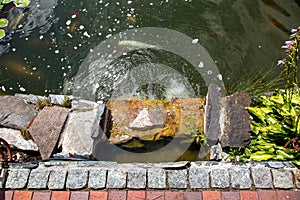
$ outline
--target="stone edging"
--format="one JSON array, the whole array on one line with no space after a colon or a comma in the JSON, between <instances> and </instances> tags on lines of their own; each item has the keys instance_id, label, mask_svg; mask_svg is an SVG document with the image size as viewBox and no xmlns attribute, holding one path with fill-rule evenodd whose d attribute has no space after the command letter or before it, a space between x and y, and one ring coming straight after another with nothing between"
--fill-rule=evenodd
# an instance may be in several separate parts
<instances>
[{"instance_id":1,"label":"stone edging","mask_svg":"<svg viewBox=\"0 0 300 200\"><path fill-rule=\"evenodd\" d=\"M48 161L37 164L26 164L10 163L9 166L1 168L0 187L7 189L16 189L63 190L67 189L72 190L95 189L158 189L162 190L166 189L183 190L205 190L214 189L230 190L281 189L300 189L300 184L299 179L300 170L289 162L271 162L236 164L211 161L189 162L161 163L153 164L137 163L119 164L115 162L91 161Z\"/></svg>"}]
</instances>

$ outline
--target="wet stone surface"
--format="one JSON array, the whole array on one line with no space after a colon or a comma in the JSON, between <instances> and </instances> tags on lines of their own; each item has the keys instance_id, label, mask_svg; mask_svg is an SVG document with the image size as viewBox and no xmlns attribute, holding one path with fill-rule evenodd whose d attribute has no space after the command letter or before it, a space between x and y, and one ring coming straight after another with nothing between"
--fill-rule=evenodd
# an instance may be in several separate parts
<instances>
[{"instance_id":1,"label":"wet stone surface","mask_svg":"<svg viewBox=\"0 0 300 200\"><path fill-rule=\"evenodd\" d=\"M0 96L0 125L5 127L22 130L26 129L27 127L37 114L37 110L35 110L33 105L31 104L26 104L22 96Z\"/></svg>"},{"instance_id":2,"label":"wet stone surface","mask_svg":"<svg viewBox=\"0 0 300 200\"><path fill-rule=\"evenodd\" d=\"M38 115L34 120L32 124L29 129L29 131L34 140L37 144L39 146L39 150L42 158L44 159L46 158L50 158L51 155L56 145L63 127L68 115L69 111L67 108L64 108L55 106L53 107L46 107L38 113Z\"/></svg>"}]
</instances>

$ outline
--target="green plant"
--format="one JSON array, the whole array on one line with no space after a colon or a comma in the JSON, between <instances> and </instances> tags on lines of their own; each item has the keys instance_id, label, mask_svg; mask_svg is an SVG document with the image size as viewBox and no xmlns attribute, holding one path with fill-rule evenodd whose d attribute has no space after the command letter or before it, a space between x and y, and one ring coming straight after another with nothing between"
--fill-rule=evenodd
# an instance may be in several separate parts
<instances>
[{"instance_id":1,"label":"green plant","mask_svg":"<svg viewBox=\"0 0 300 200\"><path fill-rule=\"evenodd\" d=\"M245 162L249 160L250 153L249 149L244 148L240 147L238 148L230 148L228 154L229 155L225 158L233 162Z\"/></svg>"},{"instance_id":2,"label":"green plant","mask_svg":"<svg viewBox=\"0 0 300 200\"><path fill-rule=\"evenodd\" d=\"M72 102L70 98L65 94L64 95L64 103L63 101L62 107L71 108L72 104L70 103Z\"/></svg>"},{"instance_id":3,"label":"green plant","mask_svg":"<svg viewBox=\"0 0 300 200\"><path fill-rule=\"evenodd\" d=\"M201 129L197 129L199 130L194 133L195 141L197 144L201 145L201 144L205 145L207 144L206 135Z\"/></svg>"},{"instance_id":4,"label":"green plant","mask_svg":"<svg viewBox=\"0 0 300 200\"><path fill-rule=\"evenodd\" d=\"M46 106L52 106L52 104L49 98L41 99L38 98L35 105L35 109L41 110L42 109Z\"/></svg>"}]
</instances>

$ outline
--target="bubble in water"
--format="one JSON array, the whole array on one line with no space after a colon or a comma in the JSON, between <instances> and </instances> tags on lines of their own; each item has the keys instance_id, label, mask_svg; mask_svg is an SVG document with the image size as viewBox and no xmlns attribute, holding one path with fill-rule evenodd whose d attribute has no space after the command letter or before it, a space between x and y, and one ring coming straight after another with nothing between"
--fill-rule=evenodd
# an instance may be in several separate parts
<instances>
[{"instance_id":1,"label":"bubble in water","mask_svg":"<svg viewBox=\"0 0 300 200\"><path fill-rule=\"evenodd\" d=\"M84 25L80 25L79 28L81 30L85 29L84 28Z\"/></svg>"},{"instance_id":2,"label":"bubble in water","mask_svg":"<svg viewBox=\"0 0 300 200\"><path fill-rule=\"evenodd\" d=\"M208 75L211 75L212 73L211 69L210 71L209 69L207 72Z\"/></svg>"},{"instance_id":3,"label":"bubble in water","mask_svg":"<svg viewBox=\"0 0 300 200\"><path fill-rule=\"evenodd\" d=\"M6 91L5 86L2 86L1 88L4 93Z\"/></svg>"},{"instance_id":4,"label":"bubble in water","mask_svg":"<svg viewBox=\"0 0 300 200\"><path fill-rule=\"evenodd\" d=\"M71 20L67 20L66 23L67 27L68 26L71 24Z\"/></svg>"},{"instance_id":5,"label":"bubble in water","mask_svg":"<svg viewBox=\"0 0 300 200\"><path fill-rule=\"evenodd\" d=\"M218 74L217 77L221 82L222 80L222 75L220 74Z\"/></svg>"},{"instance_id":6,"label":"bubble in water","mask_svg":"<svg viewBox=\"0 0 300 200\"><path fill-rule=\"evenodd\" d=\"M27 91L26 90L24 87L20 87L19 90L23 92Z\"/></svg>"},{"instance_id":7,"label":"bubble in water","mask_svg":"<svg viewBox=\"0 0 300 200\"><path fill-rule=\"evenodd\" d=\"M199 68L203 68L204 66L204 65L203 61L200 61L200 63L198 65Z\"/></svg>"},{"instance_id":8,"label":"bubble in water","mask_svg":"<svg viewBox=\"0 0 300 200\"><path fill-rule=\"evenodd\" d=\"M192 44L197 44L199 40L200 39L196 38L192 40Z\"/></svg>"}]
</instances>

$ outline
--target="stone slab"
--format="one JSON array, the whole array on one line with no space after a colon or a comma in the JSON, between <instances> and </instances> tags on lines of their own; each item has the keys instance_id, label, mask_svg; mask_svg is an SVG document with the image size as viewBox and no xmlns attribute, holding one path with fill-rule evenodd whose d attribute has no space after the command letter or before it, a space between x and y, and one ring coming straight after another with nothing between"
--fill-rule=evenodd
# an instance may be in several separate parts
<instances>
[{"instance_id":1,"label":"stone slab","mask_svg":"<svg viewBox=\"0 0 300 200\"><path fill-rule=\"evenodd\" d=\"M229 173L227 169L223 169L219 168L221 169L212 169L210 175L211 183L211 187L216 188L228 188L230 184L229 179Z\"/></svg>"},{"instance_id":2,"label":"stone slab","mask_svg":"<svg viewBox=\"0 0 300 200\"><path fill-rule=\"evenodd\" d=\"M253 180L254 185L256 188L265 189L269 189L273 187L272 181L272 177L270 169L262 166L256 166L258 167L254 167L251 169Z\"/></svg>"},{"instance_id":3,"label":"stone slab","mask_svg":"<svg viewBox=\"0 0 300 200\"><path fill-rule=\"evenodd\" d=\"M252 183L251 179L250 178L250 172L248 168L244 167L234 167L230 169L231 179L231 183L233 188L238 189L249 189L251 187Z\"/></svg>"},{"instance_id":4,"label":"stone slab","mask_svg":"<svg viewBox=\"0 0 300 200\"><path fill-rule=\"evenodd\" d=\"M55 170L51 171L49 178L48 184L48 188L52 190L61 190L65 188L65 184L67 175L67 170L59 169L60 170Z\"/></svg>"},{"instance_id":5,"label":"stone slab","mask_svg":"<svg viewBox=\"0 0 300 200\"><path fill-rule=\"evenodd\" d=\"M9 171L7 169L3 168L0 167L0 189L3 189L5 187L5 183L7 175L7 171Z\"/></svg>"},{"instance_id":6,"label":"stone slab","mask_svg":"<svg viewBox=\"0 0 300 200\"><path fill-rule=\"evenodd\" d=\"M31 189L46 189L47 187L48 178L50 173L51 172L43 170L37 169L33 169L30 174L28 184L28 188Z\"/></svg>"},{"instance_id":7,"label":"stone slab","mask_svg":"<svg viewBox=\"0 0 300 200\"><path fill-rule=\"evenodd\" d=\"M133 169L128 171L127 186L127 188L136 189L145 189L146 187L146 169Z\"/></svg>"},{"instance_id":8,"label":"stone slab","mask_svg":"<svg viewBox=\"0 0 300 200\"><path fill-rule=\"evenodd\" d=\"M122 189L126 187L126 183L127 173L123 171L115 170L108 170L107 181L107 188L111 189Z\"/></svg>"},{"instance_id":9,"label":"stone slab","mask_svg":"<svg viewBox=\"0 0 300 200\"><path fill-rule=\"evenodd\" d=\"M90 156L92 153L93 144L93 140L92 136L96 133L93 132L94 124L95 123L99 125L99 122L102 116L97 115L97 108L92 110L82 111L74 111L70 113L67 122L65 129L63 133L62 150L62 154L67 155L71 154L71 155L75 154L85 156Z\"/></svg>"},{"instance_id":10,"label":"stone slab","mask_svg":"<svg viewBox=\"0 0 300 200\"><path fill-rule=\"evenodd\" d=\"M22 97L20 96L0 96L0 126L2 126L15 129L23 130L27 128L27 127L37 114L37 110L35 110L33 105L31 104L26 104Z\"/></svg>"},{"instance_id":11,"label":"stone slab","mask_svg":"<svg viewBox=\"0 0 300 200\"><path fill-rule=\"evenodd\" d=\"M107 170L103 169L93 169L89 171L89 176L88 187L94 189L102 189L106 187L106 182Z\"/></svg>"},{"instance_id":12,"label":"stone slab","mask_svg":"<svg viewBox=\"0 0 300 200\"><path fill-rule=\"evenodd\" d=\"M170 188L184 189L187 188L187 170L169 170L167 171L168 177L168 184Z\"/></svg>"},{"instance_id":13,"label":"stone slab","mask_svg":"<svg viewBox=\"0 0 300 200\"><path fill-rule=\"evenodd\" d=\"M251 129L250 124L252 120L249 113L245 108L250 105L251 99L248 93L243 92L241 93L233 94L233 95L225 97L221 99L221 112L220 119L221 137L220 141L223 148L226 147L235 147L233 148L245 147L249 143L250 139L250 133Z\"/></svg>"},{"instance_id":14,"label":"stone slab","mask_svg":"<svg viewBox=\"0 0 300 200\"><path fill-rule=\"evenodd\" d=\"M210 146L215 145L218 141L219 137L220 125L219 127L220 109L220 89L217 85L213 84L210 84L208 88L208 92L206 98L205 112L204 123L204 133L206 133L206 138L207 142Z\"/></svg>"},{"instance_id":15,"label":"stone slab","mask_svg":"<svg viewBox=\"0 0 300 200\"><path fill-rule=\"evenodd\" d=\"M286 170L284 170L272 169L273 178L274 186L275 188L284 189L288 189L293 188L293 177L291 172Z\"/></svg>"},{"instance_id":16,"label":"stone slab","mask_svg":"<svg viewBox=\"0 0 300 200\"><path fill-rule=\"evenodd\" d=\"M87 186L88 172L88 170L84 169L69 169L68 172L66 184L66 188L69 189L81 189Z\"/></svg>"},{"instance_id":17,"label":"stone slab","mask_svg":"<svg viewBox=\"0 0 300 200\"><path fill-rule=\"evenodd\" d=\"M25 140L22 136L20 130L11 129L7 128L0 128L0 138L4 139L10 146L10 147L19 149L24 150L38 151L38 147L36 143L32 140Z\"/></svg>"},{"instance_id":18,"label":"stone slab","mask_svg":"<svg viewBox=\"0 0 300 200\"><path fill-rule=\"evenodd\" d=\"M165 189L166 187L166 174L165 170L158 168L149 168L148 171L147 175L148 181L148 187L152 189Z\"/></svg>"},{"instance_id":19,"label":"stone slab","mask_svg":"<svg viewBox=\"0 0 300 200\"><path fill-rule=\"evenodd\" d=\"M190 187L193 189L205 189L210 187L209 184L209 170L206 168L195 168L193 167L189 169L189 179Z\"/></svg>"},{"instance_id":20,"label":"stone slab","mask_svg":"<svg viewBox=\"0 0 300 200\"><path fill-rule=\"evenodd\" d=\"M34 120L29 129L29 131L34 140L37 144L38 145L41 156L43 159L50 158L51 155L58 141L61 132L67 118L69 111L67 108L59 107L56 106L52 107L46 107L41 110L38 115Z\"/></svg>"},{"instance_id":21,"label":"stone slab","mask_svg":"<svg viewBox=\"0 0 300 200\"><path fill-rule=\"evenodd\" d=\"M22 189L26 187L28 178L30 173L30 170L28 169L11 169L9 172L6 183L5 187L7 188L14 189Z\"/></svg>"}]
</instances>

